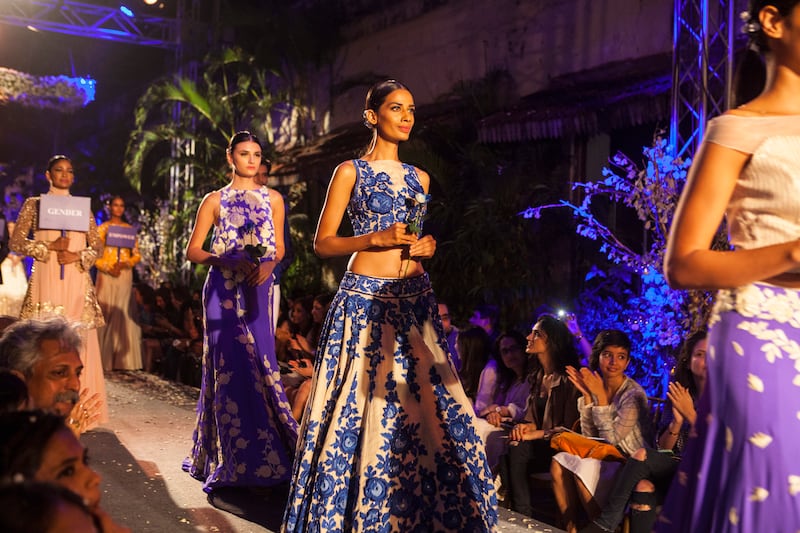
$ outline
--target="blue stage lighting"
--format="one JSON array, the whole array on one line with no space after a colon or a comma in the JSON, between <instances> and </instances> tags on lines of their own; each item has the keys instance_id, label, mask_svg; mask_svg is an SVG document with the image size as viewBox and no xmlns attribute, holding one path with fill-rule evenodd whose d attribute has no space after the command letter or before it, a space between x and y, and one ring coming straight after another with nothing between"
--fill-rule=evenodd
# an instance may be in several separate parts
<instances>
[{"instance_id":1,"label":"blue stage lighting","mask_svg":"<svg viewBox=\"0 0 800 533\"><path fill-rule=\"evenodd\" d=\"M127 7L123 5L121 5L119 9L124 14L129 17L134 17L134 14L132 10Z\"/></svg>"}]
</instances>

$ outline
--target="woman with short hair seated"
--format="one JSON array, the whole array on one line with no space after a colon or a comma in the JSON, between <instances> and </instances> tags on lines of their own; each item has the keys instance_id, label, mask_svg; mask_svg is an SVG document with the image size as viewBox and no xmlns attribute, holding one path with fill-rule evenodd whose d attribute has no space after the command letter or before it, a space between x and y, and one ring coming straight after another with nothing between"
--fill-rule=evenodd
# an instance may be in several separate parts
<instances>
[{"instance_id":1,"label":"woman with short hair seated","mask_svg":"<svg viewBox=\"0 0 800 533\"><path fill-rule=\"evenodd\" d=\"M629 500L631 509L630 533L650 533L655 523L657 506L664 498L676 471L690 431L696 419L695 404L705 388L706 378L705 358L707 347L707 330L699 330L687 336L675 368L673 381L669 385L667 397L668 401L660 427L657 448L641 448L631 455L619 475L600 516L580 532L593 533L613 532L622 521Z\"/></svg>"},{"instance_id":2,"label":"woman with short hair seated","mask_svg":"<svg viewBox=\"0 0 800 533\"><path fill-rule=\"evenodd\" d=\"M569 379L582 394L578 401L582 435L590 437L600 438L613 445L625 455L629 455L651 441L650 418L647 396L643 388L624 374L630 362L631 341L624 332L617 330L605 330L598 335L593 344L589 368L567 368ZM555 496L567 533L576 533L579 508L581 504L591 518L598 515L622 463L581 457L567 452L559 452L552 458L551 469Z\"/></svg>"}]
</instances>

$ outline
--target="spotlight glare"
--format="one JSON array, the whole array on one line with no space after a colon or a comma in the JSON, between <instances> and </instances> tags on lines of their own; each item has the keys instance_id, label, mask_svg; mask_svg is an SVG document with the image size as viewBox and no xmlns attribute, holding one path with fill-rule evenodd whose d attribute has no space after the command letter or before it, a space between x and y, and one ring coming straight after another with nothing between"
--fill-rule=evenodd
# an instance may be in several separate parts
<instances>
[{"instance_id":1,"label":"spotlight glare","mask_svg":"<svg viewBox=\"0 0 800 533\"><path fill-rule=\"evenodd\" d=\"M35 27L31 25L27 25L26 28L31 31L34 32L39 32L39 30Z\"/></svg>"},{"instance_id":2,"label":"spotlight glare","mask_svg":"<svg viewBox=\"0 0 800 533\"><path fill-rule=\"evenodd\" d=\"M127 7L123 5L121 5L119 9L125 15L129 17L134 17L134 14L132 10Z\"/></svg>"},{"instance_id":3,"label":"spotlight glare","mask_svg":"<svg viewBox=\"0 0 800 533\"><path fill-rule=\"evenodd\" d=\"M158 1L159 0L143 0L143 3L146 5L151 6L155 5Z\"/></svg>"}]
</instances>

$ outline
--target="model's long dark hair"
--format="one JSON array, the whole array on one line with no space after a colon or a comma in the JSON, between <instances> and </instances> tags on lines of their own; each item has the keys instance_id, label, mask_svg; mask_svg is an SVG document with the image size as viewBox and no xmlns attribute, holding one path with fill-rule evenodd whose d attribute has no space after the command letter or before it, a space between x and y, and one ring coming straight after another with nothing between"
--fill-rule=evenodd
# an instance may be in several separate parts
<instances>
[{"instance_id":1,"label":"model's long dark hair","mask_svg":"<svg viewBox=\"0 0 800 533\"><path fill-rule=\"evenodd\" d=\"M366 116L367 110L371 110L377 113L379 109L386 99L388 95L397 90L406 90L411 91L402 83L393 79L389 79L375 83L368 91L365 100L365 105L362 117L366 127L372 130L372 136L369 143L364 149L361 154L362 156L367 154L373 150L377 139L377 130L372 124L367 121Z\"/></svg>"}]
</instances>

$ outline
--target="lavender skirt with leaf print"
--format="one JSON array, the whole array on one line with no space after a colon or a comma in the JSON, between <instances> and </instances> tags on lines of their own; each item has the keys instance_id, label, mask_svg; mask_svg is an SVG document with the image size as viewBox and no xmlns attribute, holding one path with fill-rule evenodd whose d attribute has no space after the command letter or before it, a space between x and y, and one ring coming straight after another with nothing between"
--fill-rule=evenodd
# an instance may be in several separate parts
<instances>
[{"instance_id":1,"label":"lavender skirt with leaf print","mask_svg":"<svg viewBox=\"0 0 800 533\"><path fill-rule=\"evenodd\" d=\"M715 308L710 320L707 385L699 404L695 431L691 436L656 527L658 532L741 532L797 533L800 529L800 461L797 438L800 430L800 291L757 283L734 290L719 291Z\"/></svg>"},{"instance_id":2,"label":"lavender skirt with leaf print","mask_svg":"<svg viewBox=\"0 0 800 533\"><path fill-rule=\"evenodd\" d=\"M427 275L406 279L373 278L347 272L327 316L320 341L312 389L301 428L284 527L287 532L430 532L437 531L480 532L493 531L497 521L496 498L482 443L474 428L472 409L449 358L435 299Z\"/></svg>"}]
</instances>

